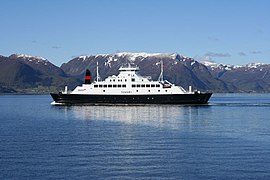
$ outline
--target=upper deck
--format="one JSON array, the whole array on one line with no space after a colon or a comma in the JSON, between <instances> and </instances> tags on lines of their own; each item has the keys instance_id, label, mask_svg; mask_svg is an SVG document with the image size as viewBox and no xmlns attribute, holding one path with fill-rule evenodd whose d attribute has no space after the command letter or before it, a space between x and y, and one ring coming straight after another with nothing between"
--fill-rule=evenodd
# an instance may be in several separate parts
<instances>
[{"instance_id":1,"label":"upper deck","mask_svg":"<svg viewBox=\"0 0 270 180\"><path fill-rule=\"evenodd\" d=\"M139 71L139 67L135 66L131 66L129 63L127 66L121 66L119 69L120 73L123 72L134 72Z\"/></svg>"}]
</instances>

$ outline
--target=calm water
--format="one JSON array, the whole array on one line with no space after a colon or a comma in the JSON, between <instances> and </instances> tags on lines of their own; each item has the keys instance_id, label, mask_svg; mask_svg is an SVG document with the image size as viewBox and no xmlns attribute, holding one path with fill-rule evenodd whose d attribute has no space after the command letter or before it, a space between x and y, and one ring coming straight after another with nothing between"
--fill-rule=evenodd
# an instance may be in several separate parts
<instances>
[{"instance_id":1,"label":"calm water","mask_svg":"<svg viewBox=\"0 0 270 180\"><path fill-rule=\"evenodd\" d=\"M270 179L270 94L217 94L210 99L209 105L199 106L74 106L70 107L49 105L52 100L49 96L0 96L0 179Z\"/></svg>"}]
</instances>

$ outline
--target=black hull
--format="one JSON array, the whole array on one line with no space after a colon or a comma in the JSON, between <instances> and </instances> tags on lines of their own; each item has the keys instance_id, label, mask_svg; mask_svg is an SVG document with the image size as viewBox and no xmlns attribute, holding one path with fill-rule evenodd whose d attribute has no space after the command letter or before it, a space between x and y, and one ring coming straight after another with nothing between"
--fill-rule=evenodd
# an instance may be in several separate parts
<instances>
[{"instance_id":1,"label":"black hull","mask_svg":"<svg viewBox=\"0 0 270 180\"><path fill-rule=\"evenodd\" d=\"M173 94L163 95L88 95L68 94L64 94L58 93L60 94L51 94L53 100L57 103L68 105L78 104L93 105L119 104L206 104L210 98L212 94L213 93L208 93L186 94L179 94L171 95Z\"/></svg>"}]
</instances>

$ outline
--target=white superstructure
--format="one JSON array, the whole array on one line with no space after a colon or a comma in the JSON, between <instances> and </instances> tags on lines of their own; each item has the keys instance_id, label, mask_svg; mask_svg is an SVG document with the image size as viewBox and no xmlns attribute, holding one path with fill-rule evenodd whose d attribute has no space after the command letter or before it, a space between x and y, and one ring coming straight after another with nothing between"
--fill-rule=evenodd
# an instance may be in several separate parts
<instances>
[{"instance_id":1,"label":"white superstructure","mask_svg":"<svg viewBox=\"0 0 270 180\"><path fill-rule=\"evenodd\" d=\"M159 95L168 94L195 94L191 90L187 92L182 87L174 85L167 81L162 81L155 81L151 80L151 77L143 77L137 73L139 69L138 67L133 67L129 65L125 67L123 66L119 68L119 74L107 77L104 81L98 80L90 84L84 84L75 88L70 94L82 94L105 95L142 95L146 95L155 94ZM62 93L67 93L66 91Z\"/></svg>"}]
</instances>

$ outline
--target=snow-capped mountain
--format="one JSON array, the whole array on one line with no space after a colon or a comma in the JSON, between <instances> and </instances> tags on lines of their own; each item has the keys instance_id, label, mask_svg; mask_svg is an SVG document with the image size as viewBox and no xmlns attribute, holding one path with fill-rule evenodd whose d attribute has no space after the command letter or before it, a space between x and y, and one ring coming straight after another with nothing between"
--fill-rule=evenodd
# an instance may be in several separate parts
<instances>
[{"instance_id":1,"label":"snow-capped mountain","mask_svg":"<svg viewBox=\"0 0 270 180\"><path fill-rule=\"evenodd\" d=\"M30 61L34 61L38 63L44 63L49 61L45 58L38 56L34 56L23 54L13 54L8 57L13 58L15 58L13 59L19 58Z\"/></svg>"},{"instance_id":2,"label":"snow-capped mountain","mask_svg":"<svg viewBox=\"0 0 270 180\"><path fill-rule=\"evenodd\" d=\"M34 88L40 87L43 88L51 87L55 88L61 86L61 88L68 82L73 86L79 82L75 82L74 78L70 78L65 74L63 70L49 62L47 59L40 57L33 56L21 54L13 54L8 57L0 56L0 92L23 92L23 89Z\"/></svg>"},{"instance_id":3,"label":"snow-capped mountain","mask_svg":"<svg viewBox=\"0 0 270 180\"><path fill-rule=\"evenodd\" d=\"M107 54L87 55L82 55L76 58L77 59L79 59L83 61L91 61L92 58L101 59L99 58L107 59L106 64L109 65L112 61L116 61L120 59L125 59L130 61L131 62L137 61L141 61L147 58L153 58L160 59L164 58L173 59L177 59L180 61L182 61L191 60L192 58L187 57L180 55L176 53L147 53L143 52L139 53L123 52L119 53Z\"/></svg>"},{"instance_id":4,"label":"snow-capped mountain","mask_svg":"<svg viewBox=\"0 0 270 180\"><path fill-rule=\"evenodd\" d=\"M236 66L227 64L221 64L209 61L200 61L202 64L206 66L210 69L214 71L215 70L231 70L239 67L240 66Z\"/></svg>"},{"instance_id":5,"label":"snow-capped mountain","mask_svg":"<svg viewBox=\"0 0 270 180\"><path fill-rule=\"evenodd\" d=\"M200 62L192 58L175 53L141 53L119 52L121 53L89 55L79 56L66 63L62 64L60 68L52 64L48 59L40 57L22 54L14 54L7 57L0 55L0 92L15 92L22 88L31 88L40 86L45 87L55 87L63 89L66 84L71 88L83 82L85 70L89 68L94 79L96 76L97 61L99 68L99 74L103 79L111 75L118 74L118 70L120 66L127 63L131 63L139 66L141 75L146 76L151 76L154 81L158 79L160 72L161 60L163 61L164 67L164 78L175 84L180 85L187 89L191 85L195 89L206 91L221 92L270 92L270 64L252 63L244 65L230 65L206 61ZM78 77L82 82L77 81Z\"/></svg>"},{"instance_id":6,"label":"snow-capped mountain","mask_svg":"<svg viewBox=\"0 0 270 180\"><path fill-rule=\"evenodd\" d=\"M237 69L244 68L248 70L253 69L258 69L262 70L264 68L269 66L268 64L260 63L251 63L244 65L234 65L218 63L213 62L209 61L201 61L199 62L206 66L210 69L214 71L217 70L226 70L228 71Z\"/></svg>"},{"instance_id":7,"label":"snow-capped mountain","mask_svg":"<svg viewBox=\"0 0 270 180\"><path fill-rule=\"evenodd\" d=\"M34 56L22 54L13 54L8 57L8 58L12 60L16 60L20 62L24 63L32 67L33 68L38 70L43 73L48 74L56 74L62 76L64 76L64 72L56 66L51 63L45 58L38 56Z\"/></svg>"},{"instance_id":8,"label":"snow-capped mountain","mask_svg":"<svg viewBox=\"0 0 270 180\"><path fill-rule=\"evenodd\" d=\"M212 62L202 62L210 71L213 76L223 81L227 84L228 84L232 85L233 89L233 93L234 91L245 92L269 92L270 90L270 66L269 64L257 63L251 63L244 65L232 65L220 64Z\"/></svg>"},{"instance_id":9,"label":"snow-capped mountain","mask_svg":"<svg viewBox=\"0 0 270 180\"><path fill-rule=\"evenodd\" d=\"M120 52L122 53L106 54L101 54L84 56L80 56L71 60L67 63L65 63L60 67L69 75L82 78L85 70L87 68L91 70L94 76L96 72L96 64L98 61L101 76L104 78L110 75L118 73L118 68L124 63L133 63L139 66L141 70L141 74L147 76L151 76L155 79L157 79L160 72L160 61L163 60L164 64L164 70L166 78L170 81L178 85L184 86L186 88L191 85L200 90L211 90L215 92L270 92L270 78L268 75L270 65L258 63L252 63L245 65L236 65L220 64L208 61L200 62L188 57L175 53L140 53Z\"/></svg>"},{"instance_id":10,"label":"snow-capped mountain","mask_svg":"<svg viewBox=\"0 0 270 180\"><path fill-rule=\"evenodd\" d=\"M152 59L159 60L174 60L174 64L176 64L179 62L185 62L191 66L197 62L194 59L187 57L174 53L147 53L141 52L143 53L139 53L121 52L123 53L105 54L89 55L85 55L79 56L75 58L67 63L65 63L60 67L66 70L65 71L74 75L76 75L81 74L80 69L76 69L76 70L71 67L68 67L67 64L70 63L74 62L79 63L77 62L84 63L88 64L87 63L95 61L104 62L104 65L110 67L117 62L121 62L121 64L123 60L127 62L133 63L137 63L141 61ZM71 68L68 70L66 68Z\"/></svg>"}]
</instances>

